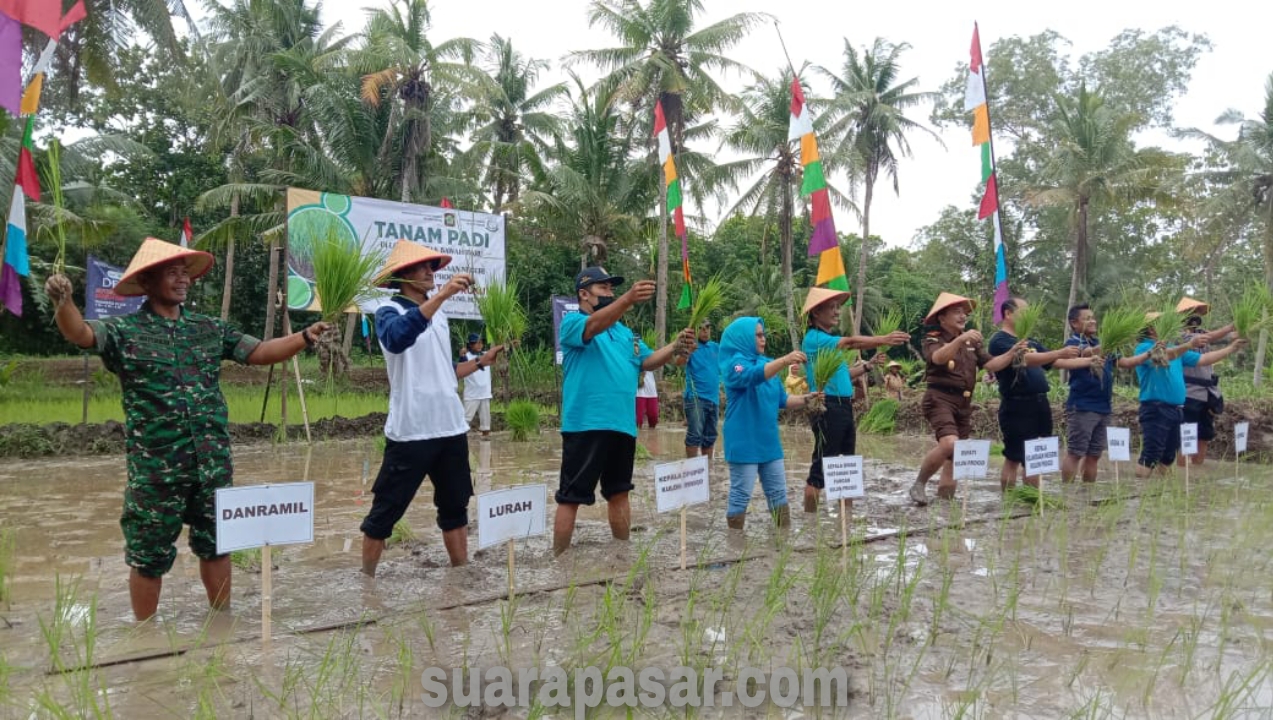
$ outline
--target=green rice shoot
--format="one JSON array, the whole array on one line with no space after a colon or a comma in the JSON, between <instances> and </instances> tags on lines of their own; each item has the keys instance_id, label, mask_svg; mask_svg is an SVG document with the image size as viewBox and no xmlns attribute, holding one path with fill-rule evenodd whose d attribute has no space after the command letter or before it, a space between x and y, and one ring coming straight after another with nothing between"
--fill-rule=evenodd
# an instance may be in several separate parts
<instances>
[{"instance_id":1,"label":"green rice shoot","mask_svg":"<svg viewBox=\"0 0 1273 720\"><path fill-rule=\"evenodd\" d=\"M901 310L895 307L876 319L871 328L874 336L879 337L886 336L901 329L905 321L905 317Z\"/></svg>"},{"instance_id":2,"label":"green rice shoot","mask_svg":"<svg viewBox=\"0 0 1273 720\"><path fill-rule=\"evenodd\" d=\"M527 329L527 314L518 297L519 290L517 281L510 279L505 282L496 281L485 286L477 299L478 308L483 320L488 343L492 345L498 344L509 345L520 341Z\"/></svg>"},{"instance_id":3,"label":"green rice shoot","mask_svg":"<svg viewBox=\"0 0 1273 720\"><path fill-rule=\"evenodd\" d=\"M1273 300L1267 287L1259 283L1251 283L1245 290L1240 298L1232 304L1231 311L1234 326L1239 336L1245 339L1251 339L1255 335L1273 325L1270 321L1270 315L1273 311Z\"/></svg>"},{"instance_id":4,"label":"green rice shoot","mask_svg":"<svg viewBox=\"0 0 1273 720\"><path fill-rule=\"evenodd\" d=\"M1132 307L1119 307L1110 309L1102 314L1099 321L1098 337L1103 354L1119 354L1129 352L1134 345L1145 323L1143 309Z\"/></svg>"},{"instance_id":5,"label":"green rice shoot","mask_svg":"<svg viewBox=\"0 0 1273 720\"><path fill-rule=\"evenodd\" d=\"M1030 304L1013 312L1013 318L1015 334L1018 339L1030 339L1041 321L1044 311L1044 305L1040 304Z\"/></svg>"},{"instance_id":6,"label":"green rice shoot","mask_svg":"<svg viewBox=\"0 0 1273 720\"><path fill-rule=\"evenodd\" d=\"M538 435L540 428L540 414L538 405L533 400L519 399L510 402L505 412L505 419L511 431L513 442L526 442L534 435Z\"/></svg>"},{"instance_id":7,"label":"green rice shoot","mask_svg":"<svg viewBox=\"0 0 1273 720\"><path fill-rule=\"evenodd\" d=\"M723 304L726 290L724 284L719 277L712 277L695 293L689 312L688 327L696 331L704 321L708 321L720 308Z\"/></svg>"},{"instance_id":8,"label":"green rice shoot","mask_svg":"<svg viewBox=\"0 0 1273 720\"><path fill-rule=\"evenodd\" d=\"M335 324L350 308L373 294L378 273L385 259L382 253L364 252L361 246L332 234L314 244L313 264L316 290L321 306L321 316L324 321Z\"/></svg>"}]
</instances>

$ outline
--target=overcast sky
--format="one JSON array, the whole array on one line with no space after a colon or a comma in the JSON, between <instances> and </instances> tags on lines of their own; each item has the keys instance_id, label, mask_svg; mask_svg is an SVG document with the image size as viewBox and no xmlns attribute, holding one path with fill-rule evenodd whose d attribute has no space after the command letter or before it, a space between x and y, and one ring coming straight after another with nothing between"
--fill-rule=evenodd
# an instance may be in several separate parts
<instances>
[{"instance_id":1,"label":"overcast sky","mask_svg":"<svg viewBox=\"0 0 1273 720\"><path fill-rule=\"evenodd\" d=\"M704 25L740 11L764 11L777 17L795 66L807 61L838 69L845 37L859 47L879 37L913 46L902 58L903 78L918 77L921 89L934 90L951 76L957 64L967 62L973 21L979 21L984 51L1001 37L1055 30L1071 42L1074 56L1102 48L1123 29L1140 28L1149 32L1174 24L1190 32L1206 34L1215 47L1198 62L1188 93L1178 101L1175 113L1177 125L1213 128L1213 120L1229 107L1251 116L1259 111L1265 80L1273 69L1265 22L1254 21L1250 5L1226 0L1204 3L1168 0L1153 3L1074 0L1064 3L1031 3L990 0L977 3L935 2L844 3L825 0L705 0ZM551 0L537 3L524 0L436 0L432 5L434 40L463 36L486 40L493 32L509 38L525 56L552 60L552 70L543 80L549 82L563 78L560 59L571 50L611 47L616 43L603 29L587 27L588 0ZM872 231L891 245L909 245L917 229L934 221L944 205L968 205L979 174L979 155L971 145L970 128L952 128L940 134L946 146L919 134L913 140L914 157L903 161L899 173L902 195L878 189L872 212ZM761 26L730 55L767 75L786 64L774 29ZM388 6L378 0L326 0L323 7L324 23L341 22L347 33L363 28L367 8ZM837 227L843 232L860 232L859 221L837 210ZM1155 136L1144 140L1179 147L1166 138ZM727 77L726 87L741 89L743 81ZM707 208L708 221L715 224L717 208ZM913 114L926 123L929 107ZM1231 137L1233 127L1220 131ZM814 77L814 90L823 89Z\"/></svg>"}]
</instances>

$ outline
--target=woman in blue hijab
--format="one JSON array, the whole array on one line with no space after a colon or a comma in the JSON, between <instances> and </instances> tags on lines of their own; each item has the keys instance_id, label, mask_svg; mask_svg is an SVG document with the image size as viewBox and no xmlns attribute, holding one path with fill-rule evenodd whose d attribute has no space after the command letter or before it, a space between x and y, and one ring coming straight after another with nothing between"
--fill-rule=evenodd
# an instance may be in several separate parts
<instances>
[{"instance_id":1,"label":"woman in blue hijab","mask_svg":"<svg viewBox=\"0 0 1273 720\"><path fill-rule=\"evenodd\" d=\"M790 521L782 447L779 435L778 413L781 408L801 408L810 395L788 396L777 376L781 369L806 362L804 353L796 351L775 360L764 355L766 341L763 321L758 316L735 319L723 332L720 342L720 372L726 391L726 404L724 420L725 456L730 472L730 490L726 521L731 529L743 530L746 511L758 475L769 506L779 527L787 527Z\"/></svg>"}]
</instances>

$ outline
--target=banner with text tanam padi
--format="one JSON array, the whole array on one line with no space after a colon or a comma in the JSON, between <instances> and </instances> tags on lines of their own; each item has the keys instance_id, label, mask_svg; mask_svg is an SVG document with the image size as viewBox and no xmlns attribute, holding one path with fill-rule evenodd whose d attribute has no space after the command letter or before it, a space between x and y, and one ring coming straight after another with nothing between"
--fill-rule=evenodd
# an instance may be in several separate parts
<instances>
[{"instance_id":1,"label":"banner with text tanam padi","mask_svg":"<svg viewBox=\"0 0 1273 720\"><path fill-rule=\"evenodd\" d=\"M286 291L289 309L317 311L321 305L314 286L313 249L318 242L335 239L359 245L364 253L377 253L386 256L399 239L407 239L451 256L453 261L435 276L435 284L440 288L454 272L468 272L474 276L478 293L491 282L502 282L505 277L506 234L504 217L499 215L366 198L309 190L289 188L287 192L287 213L288 251ZM447 300L442 308L450 318L480 319L474 293L461 293ZM361 303L362 312L373 312L391 296L388 290Z\"/></svg>"}]
</instances>

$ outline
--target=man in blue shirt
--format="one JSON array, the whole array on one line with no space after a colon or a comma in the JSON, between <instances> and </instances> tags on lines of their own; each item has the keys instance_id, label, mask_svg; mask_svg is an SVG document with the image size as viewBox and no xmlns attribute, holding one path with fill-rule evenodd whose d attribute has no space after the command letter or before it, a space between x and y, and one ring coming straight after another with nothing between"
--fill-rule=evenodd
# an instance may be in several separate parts
<instances>
[{"instance_id":1,"label":"man in blue shirt","mask_svg":"<svg viewBox=\"0 0 1273 720\"><path fill-rule=\"evenodd\" d=\"M1137 367L1140 390L1139 422L1142 434L1142 449L1136 473L1137 477L1147 477L1156 469L1163 475L1175 461L1180 442L1180 428L1186 395L1184 368L1210 365L1223 359L1245 345L1245 339L1236 339L1225 348L1201 354L1196 349L1207 344L1204 335L1194 335L1185 343L1168 348L1165 355L1167 363L1164 367L1152 361L1144 363ZM1146 327L1146 336L1135 350L1136 354L1148 353L1160 342L1152 327ZM1146 325L1158 317L1158 313L1147 313Z\"/></svg>"},{"instance_id":2,"label":"man in blue shirt","mask_svg":"<svg viewBox=\"0 0 1273 720\"><path fill-rule=\"evenodd\" d=\"M717 437L718 406L720 389L719 354L719 345L710 339L712 327L710 321L704 321L698 329L696 349L690 355L678 354L675 360L677 365L686 367L686 378L684 394L684 408L686 423L685 449L687 458L703 455L711 459Z\"/></svg>"},{"instance_id":3,"label":"man in blue shirt","mask_svg":"<svg viewBox=\"0 0 1273 720\"><path fill-rule=\"evenodd\" d=\"M867 372L867 364L858 362L852 368L842 364L824 388L817 387L812 372L813 364L819 351L825 350L870 349L904 344L910 340L910 334L901 330L882 337L864 336L841 337L837 332L840 322L841 308L851 295L847 292L815 287L810 289L803 310L808 318L808 326L801 348L808 360L805 375L809 392L824 392L825 411L811 418L814 446L804 497L805 512L816 512L818 493L825 485L821 458L855 454L856 430L853 410L854 380ZM884 352L878 352L871 361L878 366L888 360Z\"/></svg>"},{"instance_id":4,"label":"man in blue shirt","mask_svg":"<svg viewBox=\"0 0 1273 720\"><path fill-rule=\"evenodd\" d=\"M1097 335L1097 320L1089 305L1079 304L1070 308L1067 317L1072 333L1065 344L1076 348L1080 354L1078 358L1057 361L1053 366L1069 371L1069 393L1065 408L1067 432L1066 446L1067 452L1062 461L1062 479L1066 482L1073 480L1082 464L1082 478L1085 483L1095 482L1098 472L1099 461L1107 445L1107 429L1112 407L1115 368L1133 368L1148 360L1148 352L1128 357L1119 357L1113 354L1103 355Z\"/></svg>"},{"instance_id":5,"label":"man in blue shirt","mask_svg":"<svg viewBox=\"0 0 1273 720\"><path fill-rule=\"evenodd\" d=\"M624 278L610 275L601 267L588 267L575 276L580 311L563 317L559 328L563 354L562 433L562 460L553 535L554 554L559 555L570 547L579 505L593 505L598 481L607 504L609 523L615 539L628 540L630 520L629 500L637 431L633 409L640 372L657 369L671 361L676 347L693 342L693 332L687 329L683 336L654 352L620 320L632 306L649 300L657 290L654 281L638 281L621 297L614 296L614 287L623 284Z\"/></svg>"},{"instance_id":6,"label":"man in blue shirt","mask_svg":"<svg viewBox=\"0 0 1273 720\"><path fill-rule=\"evenodd\" d=\"M1001 490L1015 486L1024 461L1024 445L1027 440L1053 436L1052 412L1048 398L1050 387L1044 371L1057 361L1075 358L1078 354L1078 348L1068 347L1052 352L1033 339L1016 337L1015 314L1029 306L1021 297L1011 297L1001 305L1002 322L1001 329L992 336L989 342L989 352L993 357L1009 352L1022 340L1028 341L1028 349L1007 366L995 372L1001 396L998 419L1004 444L1003 453L1005 460L1001 470ZM1026 476L1024 480L1025 484L1038 487L1038 476Z\"/></svg>"}]
</instances>

